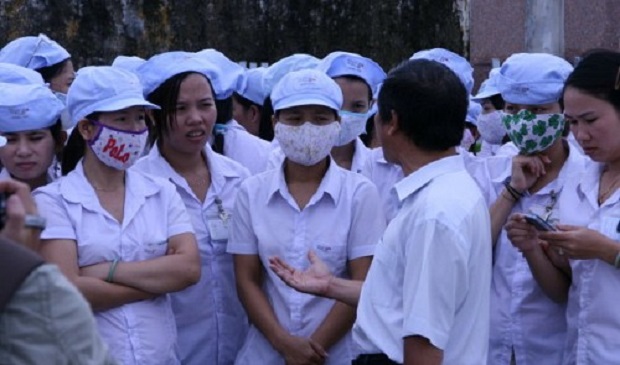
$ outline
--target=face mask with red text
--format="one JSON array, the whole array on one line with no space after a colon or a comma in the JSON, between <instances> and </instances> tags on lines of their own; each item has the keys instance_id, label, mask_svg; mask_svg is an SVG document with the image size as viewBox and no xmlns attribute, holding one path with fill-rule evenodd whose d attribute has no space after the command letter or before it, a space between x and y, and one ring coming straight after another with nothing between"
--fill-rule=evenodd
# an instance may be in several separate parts
<instances>
[{"instance_id":1,"label":"face mask with red text","mask_svg":"<svg viewBox=\"0 0 620 365\"><path fill-rule=\"evenodd\" d=\"M100 127L99 133L92 139L88 143L90 147L99 160L108 166L118 170L125 170L134 164L141 155L147 142L148 132L147 128L136 132L117 129L104 125L96 121L90 121Z\"/></svg>"}]
</instances>

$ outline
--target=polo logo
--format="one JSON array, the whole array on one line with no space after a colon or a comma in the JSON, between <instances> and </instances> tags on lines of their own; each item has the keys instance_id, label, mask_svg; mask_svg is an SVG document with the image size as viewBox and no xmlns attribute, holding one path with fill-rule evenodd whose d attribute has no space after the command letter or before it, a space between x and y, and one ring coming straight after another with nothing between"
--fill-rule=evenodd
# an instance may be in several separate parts
<instances>
[{"instance_id":1,"label":"polo logo","mask_svg":"<svg viewBox=\"0 0 620 365\"><path fill-rule=\"evenodd\" d=\"M110 157L125 163L129 160L130 153L124 153L125 144L123 144L119 147L116 140L111 136L108 141L103 150L104 153L108 153Z\"/></svg>"}]
</instances>

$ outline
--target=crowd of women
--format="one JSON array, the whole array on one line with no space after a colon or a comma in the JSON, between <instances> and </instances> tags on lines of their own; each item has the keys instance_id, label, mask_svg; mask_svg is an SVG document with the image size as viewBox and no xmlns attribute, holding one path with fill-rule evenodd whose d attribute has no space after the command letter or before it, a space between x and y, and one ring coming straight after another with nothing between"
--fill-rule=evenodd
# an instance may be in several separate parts
<instances>
[{"instance_id":1,"label":"crowd of women","mask_svg":"<svg viewBox=\"0 0 620 365\"><path fill-rule=\"evenodd\" d=\"M57 265L91 305L99 332L119 364L349 364L360 352L350 333L356 317L355 307L323 297L302 293L286 285L269 267L269 258L277 256L303 271L311 265L307 257L324 262L335 276L364 280L371 265L373 253L386 227L400 210L391 188L404 177L403 170L382 152L378 119L391 112L376 102L387 73L371 59L349 52L332 52L322 59L297 53L266 67L246 69L216 50L163 52L146 60L119 55L110 66L85 66L75 72L69 51L44 35L16 38L0 50L0 176L29 184L40 214L47 220L39 253L48 261ZM488 364L613 364L620 358L620 311L614 308L620 294L620 53L601 50L587 53L575 68L560 57L547 54L514 54L490 74L476 94L470 96L461 144L455 148L486 199L490 213L493 247L489 324ZM473 94L473 69L466 59L442 48L414 52L411 60L424 59L444 64L458 76L469 94Z\"/></svg>"}]
</instances>

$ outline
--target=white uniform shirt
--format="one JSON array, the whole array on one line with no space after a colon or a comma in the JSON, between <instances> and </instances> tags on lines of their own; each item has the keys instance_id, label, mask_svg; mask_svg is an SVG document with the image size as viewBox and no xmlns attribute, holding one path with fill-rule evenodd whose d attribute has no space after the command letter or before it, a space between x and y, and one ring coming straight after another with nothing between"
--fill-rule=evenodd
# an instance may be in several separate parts
<instances>
[{"instance_id":1,"label":"white uniform shirt","mask_svg":"<svg viewBox=\"0 0 620 365\"><path fill-rule=\"evenodd\" d=\"M330 165L318 189L304 209L300 210L287 188L282 167L249 178L240 187L233 213L228 251L234 254L259 255L264 268L269 268L268 259L272 256L279 256L295 267L305 270L309 265L307 254L310 249L314 250L336 276L346 277L347 261L373 255L375 247L384 228L385 220L379 208L380 204L376 188L364 177L338 167L332 160ZM297 292L284 284L271 270L265 270L264 290L278 321L286 331L296 336L309 337L319 326L334 304L333 300ZM259 330L252 325L235 364L256 364L283 365L284 361ZM357 353L351 342L349 333L330 349L326 364L333 365L349 364Z\"/></svg>"},{"instance_id":2,"label":"white uniform shirt","mask_svg":"<svg viewBox=\"0 0 620 365\"><path fill-rule=\"evenodd\" d=\"M478 157L491 157L495 155L496 155L497 151L502 147L502 144L494 144L490 143L485 140L482 140L481 145L480 151L475 155Z\"/></svg>"},{"instance_id":3,"label":"white uniform shirt","mask_svg":"<svg viewBox=\"0 0 620 365\"><path fill-rule=\"evenodd\" d=\"M182 291L170 295L177 326L180 358L184 365L202 365L206 364L219 365L232 364L241 345L248 327L246 315L237 295L232 258L226 251L227 237L219 235L224 222L220 217L220 206L227 213L231 213L239 184L250 175L244 167L228 158L213 152L209 146L204 147L211 179L211 183L204 203L197 198L184 178L179 175L161 155L159 149L154 145L148 156L139 160L134 168L138 170L167 179L174 184L189 213L194 228L201 257L202 275L198 283ZM210 225L215 232L211 233Z\"/></svg>"},{"instance_id":4,"label":"white uniform shirt","mask_svg":"<svg viewBox=\"0 0 620 365\"><path fill-rule=\"evenodd\" d=\"M149 260L166 255L168 238L193 231L187 212L173 185L164 180L145 175L131 169L126 172L126 194L123 223L119 224L100 204L95 191L87 180L80 161L73 172L51 184L36 190L33 195L40 213L47 221L47 228L41 233L41 239L64 239L77 241L78 265L82 267L118 259L125 262ZM112 355L123 365L136 365L143 364L164 365L179 364L176 353L176 331L174 318L167 294L152 299L132 303L94 314L100 334L109 347Z\"/></svg>"},{"instance_id":5,"label":"white uniform shirt","mask_svg":"<svg viewBox=\"0 0 620 365\"><path fill-rule=\"evenodd\" d=\"M271 146L270 142L261 139L251 134L245 130L236 121L232 120L227 125L228 128L224 131L224 149L223 154L229 158L239 163L250 171L251 174L258 174L266 169L271 150Z\"/></svg>"},{"instance_id":6,"label":"white uniform shirt","mask_svg":"<svg viewBox=\"0 0 620 365\"><path fill-rule=\"evenodd\" d=\"M546 296L534 278L526 260L518 249L513 246L507 236L506 232L503 228L494 251L494 261L491 292L491 324L489 354L489 364L509 365L513 349L517 365L562 364L563 347L566 337L565 305L556 303ZM511 213L534 213L552 222L558 222L558 197L566 183L578 177L585 165L585 158L571 147L569 156L556 179L534 194L528 194L515 205ZM494 191L492 195L497 199L502 199L499 195L504 188L503 182L511 175L511 158L507 157L505 171L499 175L490 177Z\"/></svg>"},{"instance_id":7,"label":"white uniform shirt","mask_svg":"<svg viewBox=\"0 0 620 365\"><path fill-rule=\"evenodd\" d=\"M476 365L485 364L487 357L489 326L489 297L491 274L491 254L490 221L487 207L478 187L466 170L461 156L453 156L431 163L414 172L395 185L395 190L402 206L397 215L390 223L377 249L369 272L363 285L354 328L354 338L365 353L384 353L395 362L403 363L403 338L416 335L423 336L444 352L443 364Z\"/></svg>"},{"instance_id":8,"label":"white uniform shirt","mask_svg":"<svg viewBox=\"0 0 620 365\"><path fill-rule=\"evenodd\" d=\"M355 139L355 147L350 171L358 173L362 173L366 165L370 155L371 151L369 148L364 145L360 138ZM285 158L285 156L278 144L277 147L274 147L269 156L267 166L267 170L278 168L281 166Z\"/></svg>"},{"instance_id":9,"label":"white uniform shirt","mask_svg":"<svg viewBox=\"0 0 620 365\"><path fill-rule=\"evenodd\" d=\"M386 161L383 155L383 151L380 147L371 150L364 166L362 170L362 174L372 181L378 189L382 202L384 211L388 222L395 217L398 210L399 203L397 198L393 192L393 188L396 183L403 179L404 175L401 167Z\"/></svg>"},{"instance_id":10,"label":"white uniform shirt","mask_svg":"<svg viewBox=\"0 0 620 365\"><path fill-rule=\"evenodd\" d=\"M572 282L570 289L567 310L567 339L563 364L595 365L602 364L618 364L620 357L620 312L618 308L620 301L620 271L604 261L594 259L590 260L571 260ZM599 183L602 168L600 164L589 161L582 177L565 186L560 197L560 222L564 224L583 226L596 230L618 243L620 239L620 190L618 190L599 207L598 201Z\"/></svg>"}]
</instances>

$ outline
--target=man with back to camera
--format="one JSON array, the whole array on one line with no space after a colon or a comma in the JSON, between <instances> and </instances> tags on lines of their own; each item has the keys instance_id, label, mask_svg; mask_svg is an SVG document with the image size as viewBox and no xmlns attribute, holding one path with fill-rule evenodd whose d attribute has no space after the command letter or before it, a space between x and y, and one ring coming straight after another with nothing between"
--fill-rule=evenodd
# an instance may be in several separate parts
<instances>
[{"instance_id":1,"label":"man with back to camera","mask_svg":"<svg viewBox=\"0 0 620 365\"><path fill-rule=\"evenodd\" d=\"M456 75L446 67L434 61L415 60L405 62L390 72L379 95L379 111L374 119L377 134L382 143L385 160L400 165L406 177L393 187L401 209L386 230L376 252L365 283L334 277L313 252L308 253L311 265L306 271L296 270L277 257L270 260L271 268L288 284L298 290L336 299L357 306L357 319L353 330L355 340L363 352L352 364L393 364L485 364L487 358L489 326L489 301L491 270L491 245L489 213L480 190L466 170L462 158L455 151L462 137L468 102L465 88Z\"/></svg>"}]
</instances>

